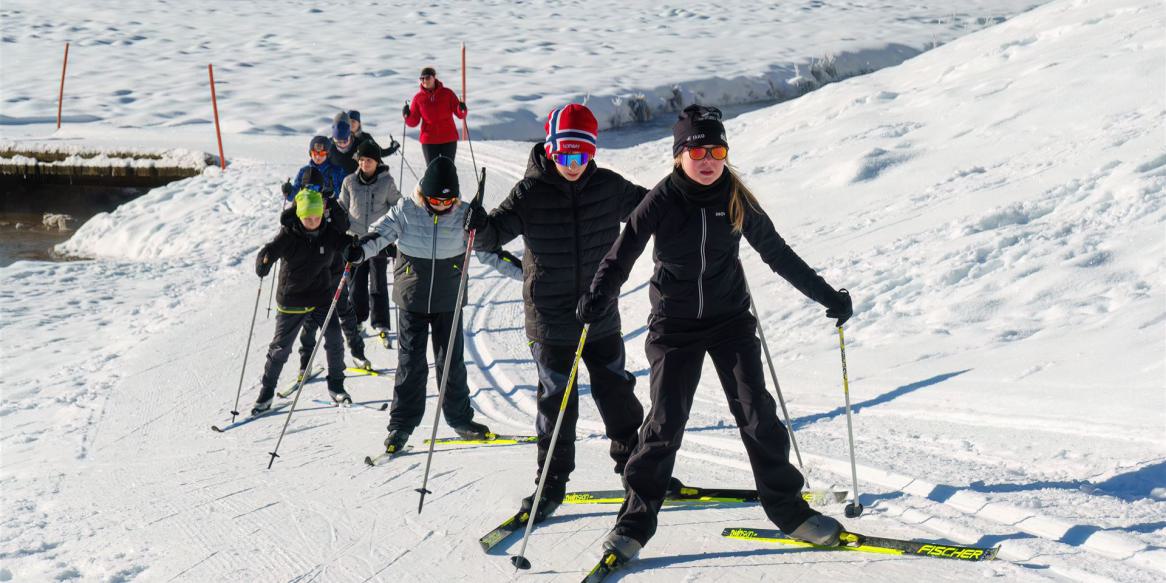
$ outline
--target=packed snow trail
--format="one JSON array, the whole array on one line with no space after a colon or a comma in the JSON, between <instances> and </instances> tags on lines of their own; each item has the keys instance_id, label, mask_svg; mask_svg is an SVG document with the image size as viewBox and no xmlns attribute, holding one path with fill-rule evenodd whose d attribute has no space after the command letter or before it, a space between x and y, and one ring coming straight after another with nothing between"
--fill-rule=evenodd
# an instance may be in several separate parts
<instances>
[{"instance_id":1,"label":"packed snow trail","mask_svg":"<svg viewBox=\"0 0 1166 583\"><path fill-rule=\"evenodd\" d=\"M620 576L627 581L806 579L861 580L1158 581L1166 571L1166 492L1162 266L1166 153L1160 131L1166 116L1164 18L1156 2L1059 1L879 73L824 88L807 98L743 116L727 124L735 163L799 255L856 294L856 316L846 330L864 517L843 523L859 533L1002 546L998 561L977 563L810 552L723 540L727 527L771 528L756 506L664 510L658 535ZM253 253L274 231L279 185L301 159L303 139L247 137L250 157L155 191L80 230L67 246L103 259L62 264L18 263L1 271L3 379L0 579L342 581L509 579L514 569L503 556L483 555L476 539L511 514L534 487L534 449L528 445L443 448L436 457L424 516L412 512L423 461L408 455L370 469L360 460L380 447L388 415L369 408L309 404L296 413L274 469L263 470L279 424L266 418L220 435L206 427L229 419L254 292ZM743 255L814 485L849 484L836 337L825 318L747 252ZM522 327L521 285L475 264L466 314L467 363L475 405L495 432L529 433L534 423L534 375ZM692 485L749 488L753 483L718 384L710 373L700 387L676 475ZM535 567L522 580L579 580L599 556L599 542L614 523L614 507L565 507L534 531L527 553ZM618 489L584 374L575 490ZM644 343L650 261L641 259L621 301L629 362L646 402ZM486 205L494 207L525 168L526 143L475 143L479 164L491 168ZM648 186L668 168L667 144L656 142L617 152L601 149L599 161ZM390 377L360 376L345 381L355 401L379 404L391 396ZM261 360L273 322L259 316L249 369ZM395 369L395 354L370 343L368 355L379 369ZM312 383L305 398L326 398L322 383ZM462 184L473 183L464 157ZM95 142L127 130L100 131ZM253 399L255 375L243 388Z\"/></svg>"}]
</instances>

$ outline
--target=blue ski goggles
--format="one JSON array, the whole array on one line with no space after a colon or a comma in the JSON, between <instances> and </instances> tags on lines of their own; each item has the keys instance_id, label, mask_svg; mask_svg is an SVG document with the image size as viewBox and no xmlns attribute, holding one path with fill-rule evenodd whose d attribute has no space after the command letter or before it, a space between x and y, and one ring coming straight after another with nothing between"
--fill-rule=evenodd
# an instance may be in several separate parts
<instances>
[{"instance_id":1,"label":"blue ski goggles","mask_svg":"<svg viewBox=\"0 0 1166 583\"><path fill-rule=\"evenodd\" d=\"M581 167L587 165L590 159L590 155L586 153L557 153L553 155L553 159L557 164L568 167L574 165L580 166Z\"/></svg>"}]
</instances>

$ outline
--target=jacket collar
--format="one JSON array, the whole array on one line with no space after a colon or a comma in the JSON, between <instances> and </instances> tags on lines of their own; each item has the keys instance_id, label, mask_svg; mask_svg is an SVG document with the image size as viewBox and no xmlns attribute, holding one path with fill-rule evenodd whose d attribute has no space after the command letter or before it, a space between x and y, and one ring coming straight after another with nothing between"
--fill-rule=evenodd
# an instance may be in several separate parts
<instances>
[{"instance_id":1,"label":"jacket collar","mask_svg":"<svg viewBox=\"0 0 1166 583\"><path fill-rule=\"evenodd\" d=\"M594 160L590 160L583 174L577 181L571 182L562 177L558 172L553 161L547 158L544 146L541 142L532 147L525 176L542 182L563 193L573 193L583 189L598 170Z\"/></svg>"}]
</instances>

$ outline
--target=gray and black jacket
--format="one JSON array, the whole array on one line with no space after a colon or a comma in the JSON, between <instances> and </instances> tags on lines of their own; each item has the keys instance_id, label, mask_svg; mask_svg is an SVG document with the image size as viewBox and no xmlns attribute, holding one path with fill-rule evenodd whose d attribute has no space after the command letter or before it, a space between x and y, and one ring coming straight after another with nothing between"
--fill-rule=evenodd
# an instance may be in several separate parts
<instances>
[{"instance_id":1,"label":"gray and black jacket","mask_svg":"<svg viewBox=\"0 0 1166 583\"><path fill-rule=\"evenodd\" d=\"M464 226L465 214L469 204L462 202L444 214L433 214L420 199L418 193L413 196L404 197L380 219L372 224L369 232L380 236L365 242L362 247L365 258L374 256L391 243L397 242L398 252L394 265L394 302L403 309L415 312L438 313L454 311L466 245ZM478 252L477 258L511 278L521 279L522 273L519 267L503 260L496 253Z\"/></svg>"},{"instance_id":2,"label":"gray and black jacket","mask_svg":"<svg viewBox=\"0 0 1166 583\"><path fill-rule=\"evenodd\" d=\"M592 160L578 181L570 182L560 176L540 143L532 148L525 176L498 207L491 212L488 227L478 230L475 249L496 249L521 235L524 243L523 270L526 333L530 340L550 345L576 345L583 327L574 316L579 297L587 290L601 260L619 235L621 225L648 191L611 170L597 167ZM613 310L609 315L591 325L590 336L595 339L620 332L619 310Z\"/></svg>"},{"instance_id":3,"label":"gray and black jacket","mask_svg":"<svg viewBox=\"0 0 1166 583\"><path fill-rule=\"evenodd\" d=\"M347 209L350 223L349 231L356 235L363 235L369 232L372 223L384 216L402 197L386 165L378 166L371 179L365 179L359 170L345 178L338 196L339 203Z\"/></svg>"}]
</instances>

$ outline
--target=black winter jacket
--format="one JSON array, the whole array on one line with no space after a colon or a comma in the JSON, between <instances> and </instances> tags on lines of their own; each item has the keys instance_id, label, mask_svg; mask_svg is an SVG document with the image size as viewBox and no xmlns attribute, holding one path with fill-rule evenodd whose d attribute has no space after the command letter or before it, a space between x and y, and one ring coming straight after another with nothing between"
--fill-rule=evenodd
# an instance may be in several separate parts
<instances>
[{"instance_id":1,"label":"black winter jacket","mask_svg":"<svg viewBox=\"0 0 1166 583\"><path fill-rule=\"evenodd\" d=\"M390 146L390 148L381 148L379 144L369 133L362 130L358 135L353 135L354 142L350 151L355 154L356 150L365 142L371 142L378 150L382 157L387 157L392 155L398 151L398 148Z\"/></svg>"},{"instance_id":2,"label":"black winter jacket","mask_svg":"<svg viewBox=\"0 0 1166 583\"><path fill-rule=\"evenodd\" d=\"M357 171L358 165L355 155L357 144L355 139L346 153L338 150L334 142L329 142L328 160L333 164L339 167L343 170L345 177ZM340 190L340 185L336 183L333 187L336 192Z\"/></svg>"},{"instance_id":3,"label":"black winter jacket","mask_svg":"<svg viewBox=\"0 0 1166 583\"><path fill-rule=\"evenodd\" d=\"M286 209L280 216L281 228L279 234L259 251L273 263L277 258L283 260L278 282L277 301L281 307L324 307L329 306L339 280L337 265L341 251L352 239L346 233L348 225L347 212L334 199L326 199L325 219L314 235L305 230L293 207Z\"/></svg>"},{"instance_id":4,"label":"black winter jacket","mask_svg":"<svg viewBox=\"0 0 1166 583\"><path fill-rule=\"evenodd\" d=\"M578 181L570 182L560 176L540 143L532 148L525 177L512 190L507 198L491 212L488 226L476 232L475 249L492 251L521 235L524 241L523 280L526 331L528 339L549 345L576 345L583 326L575 319L575 306L592 279L600 262L618 236L621 221L625 221L647 191L613 171L597 167L592 160ZM618 310L613 310L611 314L591 325L590 336L596 339L621 331Z\"/></svg>"},{"instance_id":5,"label":"black winter jacket","mask_svg":"<svg viewBox=\"0 0 1166 583\"><path fill-rule=\"evenodd\" d=\"M749 310L749 300L743 268L739 259L740 234L733 233L728 214L731 185L728 171L713 185L704 187L689 179L677 168L650 192L632 214L625 229L600 266L591 286L592 291L615 296L651 237L655 235L654 255L655 269L649 289L652 312L656 316L693 319L722 319ZM747 207L742 234L773 270L809 298L827 307L835 306L838 294L784 242L764 211Z\"/></svg>"}]
</instances>

